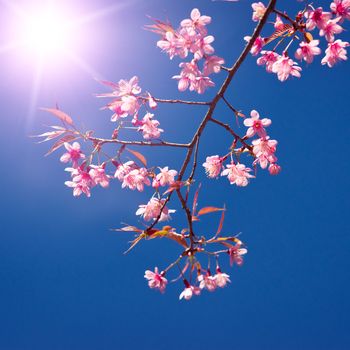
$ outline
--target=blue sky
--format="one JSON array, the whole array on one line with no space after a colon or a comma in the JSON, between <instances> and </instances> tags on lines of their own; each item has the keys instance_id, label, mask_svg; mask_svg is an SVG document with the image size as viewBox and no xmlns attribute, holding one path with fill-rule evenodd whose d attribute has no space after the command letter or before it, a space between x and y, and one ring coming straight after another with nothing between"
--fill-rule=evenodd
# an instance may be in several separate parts
<instances>
[{"instance_id":1,"label":"blue sky","mask_svg":"<svg viewBox=\"0 0 350 350\"><path fill-rule=\"evenodd\" d=\"M178 60L171 61L155 47L157 37L141 28L149 22L147 15L157 18L168 18L175 24L187 16L194 6L214 19L208 30L215 36L215 50L230 66L243 48L243 37L252 31L250 1L229 4L206 0L194 1L135 0L82 26L78 54L91 68L90 72L68 59L53 59L45 64L34 100L36 61L26 53L15 50L0 52L1 151L3 164L0 178L3 185L0 200L1 217L0 246L0 350L155 349L282 349L349 349L350 276L348 259L350 248L349 221L348 100L349 63L341 63L331 70L317 63L303 67L302 78L281 83L255 64L255 58L249 57L236 76L227 96L235 106L247 113L253 108L272 119L270 134L279 141L278 155L283 171L277 178L259 170L257 178L246 188L231 187L225 180L211 181L201 172L198 179L203 185L199 201L201 206L226 204L227 210L224 232L232 234L240 233L249 250L243 268L226 268L232 279L231 286L211 294L207 293L188 302L178 302L181 283L170 285L164 296L149 289L143 277L144 270L155 266L164 267L180 253L173 242L148 240L126 256L122 255L131 237L125 234L111 232L109 228L120 227L121 222L138 223L134 213L138 205L150 196L150 192L140 194L121 189L118 182L112 183L109 190L95 189L90 199L73 197L64 185L67 175L58 159L62 151L43 158L49 144L36 145L28 136L45 131L45 125L52 123L51 117L36 109L41 106L52 107L57 103L87 129L96 129L99 135L108 136L112 129L109 111L98 111L103 102L94 98L93 93L105 91L93 78L92 70L113 81L138 75L143 88L162 98L210 99L215 92L215 88L203 96L179 92L170 77L178 72ZM160 106L156 113L165 131L164 139L187 143L206 109L181 106ZM199 162L203 162L206 155L223 154L231 142L225 133L215 126L210 126L204 134ZM182 151L143 151L152 164L179 166L183 158ZM62 1L80 15L115 5L113 0ZM5 27L11 16L0 1L0 46L12 37ZM196 228L205 232L216 228L220 216L213 214ZM225 107L220 105L216 117L232 123L233 119ZM180 228L185 222L180 213L174 216L171 224ZM300 4L292 0L288 9L295 11ZM218 87L224 78L223 74L214 78ZM340 38L350 40L346 31Z\"/></svg>"}]
</instances>

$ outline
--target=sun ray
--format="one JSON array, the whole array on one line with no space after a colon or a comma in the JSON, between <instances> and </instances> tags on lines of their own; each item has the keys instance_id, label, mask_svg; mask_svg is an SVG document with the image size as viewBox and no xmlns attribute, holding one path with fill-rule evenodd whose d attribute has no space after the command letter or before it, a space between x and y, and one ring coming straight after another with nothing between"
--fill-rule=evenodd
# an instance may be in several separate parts
<instances>
[{"instance_id":1,"label":"sun ray","mask_svg":"<svg viewBox=\"0 0 350 350\"><path fill-rule=\"evenodd\" d=\"M89 75L92 79L99 80L105 80L105 79L101 73L100 73L93 67L87 62L78 55L72 51L66 53L67 57L74 63L82 70Z\"/></svg>"},{"instance_id":2,"label":"sun ray","mask_svg":"<svg viewBox=\"0 0 350 350\"><path fill-rule=\"evenodd\" d=\"M26 121L26 126L27 130L30 130L32 125L33 118L36 112L38 107L37 103L40 90L41 83L43 72L43 57L39 57L38 62L37 60L36 68L34 71L33 83L32 84L31 93L28 110Z\"/></svg>"},{"instance_id":3,"label":"sun ray","mask_svg":"<svg viewBox=\"0 0 350 350\"><path fill-rule=\"evenodd\" d=\"M16 42L12 42L5 44L2 46L0 46L0 54L6 53L16 49L22 45L22 42L18 41Z\"/></svg>"},{"instance_id":4,"label":"sun ray","mask_svg":"<svg viewBox=\"0 0 350 350\"><path fill-rule=\"evenodd\" d=\"M73 26L74 25L78 25L78 26L83 24L93 22L102 18L110 15L135 3L135 0L131 1L126 1L106 7L100 9L84 15L74 20Z\"/></svg>"}]
</instances>

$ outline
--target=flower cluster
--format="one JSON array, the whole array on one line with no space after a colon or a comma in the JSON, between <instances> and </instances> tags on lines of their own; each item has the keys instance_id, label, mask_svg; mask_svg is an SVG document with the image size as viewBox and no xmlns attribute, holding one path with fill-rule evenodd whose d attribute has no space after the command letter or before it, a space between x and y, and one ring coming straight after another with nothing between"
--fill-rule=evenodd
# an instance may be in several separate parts
<instances>
[{"instance_id":1,"label":"flower cluster","mask_svg":"<svg viewBox=\"0 0 350 350\"><path fill-rule=\"evenodd\" d=\"M251 51L252 55L262 54L257 60L257 64L265 67L267 72L276 74L279 80L283 82L291 76L300 78L302 69L289 55L288 50L295 41L300 40L298 47L295 52L294 57L300 61L305 61L308 65L313 62L315 56L321 55L320 40L312 38L311 31L318 30L320 38L324 37L327 43L327 47L325 50L325 56L321 59L321 64L333 67L338 61L347 60L347 55L346 48L350 43L339 39L336 40L335 36L343 32L344 29L341 24L346 20L350 20L350 1L346 0L334 0L330 5L331 12L324 11L322 7L315 8L309 4L304 11L299 12L294 20L285 13L276 12L276 19L274 23L275 32L269 37L263 37L259 36L254 42ZM252 3L253 12L252 21L260 20L265 13L266 9L263 3ZM275 40L279 40L272 50L262 50L265 46ZM276 51L281 44L291 37L289 42L280 54ZM286 24L282 21L281 15L286 20ZM249 41L251 37L245 37L245 40ZM302 40L298 35L300 33Z\"/></svg>"},{"instance_id":2,"label":"flower cluster","mask_svg":"<svg viewBox=\"0 0 350 350\"><path fill-rule=\"evenodd\" d=\"M154 114L147 112L142 119L139 119L139 112L141 107L147 104L149 108L154 109L157 107L157 103L153 97L148 93L145 95L141 95L141 89L138 83L138 77L134 76L129 80L120 80L117 84L110 82L102 81L102 83L112 89L112 93L97 94L96 97L105 97L112 98L112 101L107 104L103 109L110 109L113 113L111 120L113 122L119 122L119 126L115 131L114 135L117 136L118 132L123 125L122 120L129 116L132 117L131 123L137 131L141 132L143 137L145 140L154 139L158 139L164 130L158 127L160 124L158 120L153 119Z\"/></svg>"},{"instance_id":3,"label":"flower cluster","mask_svg":"<svg viewBox=\"0 0 350 350\"><path fill-rule=\"evenodd\" d=\"M229 275L221 271L219 265L216 266L216 272L213 276L211 273L210 268L204 269L197 262L197 275L195 279L195 283L193 285L183 276L187 269L186 267L181 273L181 274L185 288L179 295L179 299L190 300L194 295L198 297L204 289L210 292L214 291L218 288L224 288L227 284L231 282ZM164 293L168 282L165 277L166 271L159 272L157 266L154 271L146 270L144 277L148 280L148 284L151 289L156 289L163 293ZM231 265L235 262L240 267L243 263L243 256L247 253L247 249L242 247L242 243L240 242L230 248L226 251L230 258Z\"/></svg>"},{"instance_id":4,"label":"flower cluster","mask_svg":"<svg viewBox=\"0 0 350 350\"><path fill-rule=\"evenodd\" d=\"M109 186L110 177L105 172L105 164L99 165L88 165L85 161L80 164L79 163L80 160L85 160L86 156L82 153L79 142L74 142L72 145L66 142L63 146L66 148L67 152L61 156L60 161L64 163L70 162L73 166L64 169L71 174L72 181L66 181L65 184L67 186L73 188L73 196L79 196L83 193L89 198L91 194L91 188L99 185L104 188Z\"/></svg>"},{"instance_id":5,"label":"flower cluster","mask_svg":"<svg viewBox=\"0 0 350 350\"><path fill-rule=\"evenodd\" d=\"M260 115L256 110L252 110L249 118L244 118L244 125L248 127L245 137L244 135L244 144L243 148L237 150L233 149L229 154L222 157L216 155L212 156L208 156L203 164L207 175L210 178L217 178L221 173L221 176L227 176L230 183L242 187L247 186L250 178L256 177L250 174L253 169L248 168L238 160L235 162L232 157L236 154L241 154L246 148L254 158L253 165L259 164L262 169L266 169L269 164L269 171L271 175L277 175L281 169L279 165L277 165L277 157L275 156L277 141L275 140L270 140L265 128L271 124L271 120L267 118L260 119ZM256 135L260 137L254 140L253 141L251 146L247 145L245 141ZM227 164L225 170L223 164L230 154L231 160L229 164Z\"/></svg>"},{"instance_id":6,"label":"flower cluster","mask_svg":"<svg viewBox=\"0 0 350 350\"><path fill-rule=\"evenodd\" d=\"M192 54L192 59L188 62L180 62L181 73L176 75L172 78L178 80L178 88L181 92L187 89L191 91L195 91L200 94L204 93L207 88L215 85L209 76L213 73L219 73L224 60L214 54L214 49L212 45L214 38L212 35L208 35L206 27L211 21L211 17L202 15L198 9L194 8L191 12L191 18L182 20L179 29L175 30L171 25L160 22L153 26L148 26L157 29L157 33L161 34L162 38L157 42L157 46L169 55L170 59L179 56L182 60ZM202 62L202 68L199 66Z\"/></svg>"}]
</instances>

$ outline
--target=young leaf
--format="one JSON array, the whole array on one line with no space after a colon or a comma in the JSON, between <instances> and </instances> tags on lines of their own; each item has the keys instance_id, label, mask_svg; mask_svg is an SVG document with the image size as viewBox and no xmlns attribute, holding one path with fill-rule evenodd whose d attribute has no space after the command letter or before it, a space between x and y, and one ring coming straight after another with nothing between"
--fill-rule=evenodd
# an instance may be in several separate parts
<instances>
[{"instance_id":1,"label":"young leaf","mask_svg":"<svg viewBox=\"0 0 350 350\"><path fill-rule=\"evenodd\" d=\"M226 209L224 208L220 208L214 207L208 206L210 207L205 207L200 210L199 211L197 215L199 216L202 215L214 212L220 211L224 211Z\"/></svg>"},{"instance_id":2,"label":"young leaf","mask_svg":"<svg viewBox=\"0 0 350 350\"><path fill-rule=\"evenodd\" d=\"M140 153L136 151L126 148L126 150L132 154L146 167L147 167L147 161L145 157Z\"/></svg>"},{"instance_id":3,"label":"young leaf","mask_svg":"<svg viewBox=\"0 0 350 350\"><path fill-rule=\"evenodd\" d=\"M58 109L54 108L41 108L41 110L46 111L52 114L61 120L61 121L70 125L74 125L72 118L68 115L62 111Z\"/></svg>"},{"instance_id":4,"label":"young leaf","mask_svg":"<svg viewBox=\"0 0 350 350\"><path fill-rule=\"evenodd\" d=\"M193 203L192 209L192 213L194 216L197 208L198 202L198 197L201 186L201 185L200 183L195 193Z\"/></svg>"},{"instance_id":5,"label":"young leaf","mask_svg":"<svg viewBox=\"0 0 350 350\"><path fill-rule=\"evenodd\" d=\"M219 224L217 231L215 235L215 238L218 237L218 236L221 232L223 226L225 215L225 207L224 205L224 210L222 212Z\"/></svg>"},{"instance_id":6,"label":"young leaf","mask_svg":"<svg viewBox=\"0 0 350 350\"><path fill-rule=\"evenodd\" d=\"M143 233L139 235L136 239L131 242L131 246L123 253L126 254L132 250L142 239L146 237L146 235L147 234Z\"/></svg>"},{"instance_id":7,"label":"young leaf","mask_svg":"<svg viewBox=\"0 0 350 350\"><path fill-rule=\"evenodd\" d=\"M282 28L277 30L269 37L265 39L265 45L280 37L284 35L290 35L294 30L293 26L290 24L284 24Z\"/></svg>"},{"instance_id":8,"label":"young leaf","mask_svg":"<svg viewBox=\"0 0 350 350\"><path fill-rule=\"evenodd\" d=\"M75 135L70 134L63 137L54 143L54 144L45 155L46 156L47 156L55 151L61 147L64 143L73 141L79 138Z\"/></svg>"}]
</instances>

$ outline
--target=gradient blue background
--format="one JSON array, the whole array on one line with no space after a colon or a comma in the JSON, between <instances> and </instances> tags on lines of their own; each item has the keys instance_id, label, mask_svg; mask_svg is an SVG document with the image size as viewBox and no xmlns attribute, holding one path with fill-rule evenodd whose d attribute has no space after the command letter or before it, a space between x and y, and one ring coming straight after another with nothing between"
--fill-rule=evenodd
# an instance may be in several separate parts
<instances>
[{"instance_id":1,"label":"gradient blue background","mask_svg":"<svg viewBox=\"0 0 350 350\"><path fill-rule=\"evenodd\" d=\"M228 208L224 231L231 234L240 232L249 249L244 267L227 270L233 282L229 287L212 294L206 293L188 302L178 301L182 283L170 285L164 296L149 289L143 277L144 270L156 266L163 267L179 254L178 246L165 240L145 242L126 257L122 254L132 236L108 231L113 227L120 227L121 222L138 223L134 214L138 204L144 202L150 194L121 190L119 182L112 183L109 190L95 189L90 199L73 197L63 183L68 178L58 158L62 152L43 158L49 144L37 145L27 136L43 132L53 118L41 112L30 113L35 66L32 60L19 52L0 53L1 154L0 239L0 350L195 349L350 349L349 194L349 64L343 63L331 70L317 63L304 69L301 80L293 79L282 84L255 64L255 59L249 57L236 76L227 96L235 106L247 113L254 108L274 121L268 132L279 141L278 155L284 171L276 178L261 171L246 189L230 186L224 179L208 181L200 168L203 189L200 196L200 206L225 204ZM235 4L193 0L170 1L148 0L127 2L121 9L85 25L79 55L104 77L116 81L137 74L143 88L158 97L198 98L192 93L179 94L170 77L178 72L177 59L172 62L155 47L156 36L141 29L148 21L147 14L157 18L169 18L174 24L186 17L194 6L214 18L209 31L216 37L215 48L230 66L244 46L242 37L252 31L250 0ZM59 105L87 129L97 129L100 135L109 136L112 125L109 121L110 112L98 110L104 102L93 98L92 93L105 91L91 75L70 61L59 62L53 61L44 69L35 107ZM188 142L205 109L182 106L160 106L156 113L165 131L164 139ZM231 142L225 133L213 124L205 133L201 147L201 164L207 154L223 154ZM143 149L151 164L180 166L183 152L161 150L153 152ZM111 0L67 1L83 14L116 4ZM212 214L196 230L204 233L216 228L220 216ZM222 105L215 116L234 124L234 119ZM9 13L0 3L0 26L5 26ZM285 2L292 11L297 9L297 1L279 1L281 10ZM184 220L179 212L171 223L180 227ZM1 30L1 44L10 38ZM211 99L214 89L201 99ZM219 85L224 77L224 73L215 79ZM350 40L347 32L340 37Z\"/></svg>"}]
</instances>

